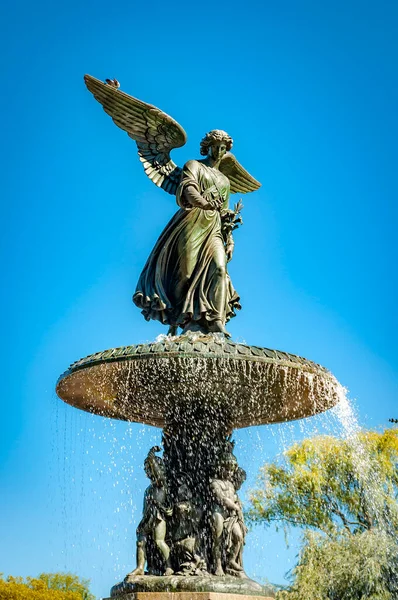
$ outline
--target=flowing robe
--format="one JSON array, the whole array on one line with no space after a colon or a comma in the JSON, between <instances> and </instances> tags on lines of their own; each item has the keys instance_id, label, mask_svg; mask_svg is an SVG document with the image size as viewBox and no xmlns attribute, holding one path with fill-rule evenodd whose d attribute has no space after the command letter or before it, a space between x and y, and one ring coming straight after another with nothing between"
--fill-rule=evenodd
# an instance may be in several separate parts
<instances>
[{"instance_id":1,"label":"flowing robe","mask_svg":"<svg viewBox=\"0 0 398 600\"><path fill-rule=\"evenodd\" d=\"M162 232L147 261L139 279L133 301L141 309L146 320L155 319L160 321L164 324L186 326L189 321L197 321L203 323L220 320L224 323L235 315L235 309L240 308L239 299L233 287L226 268L225 240L222 231L222 213L228 209L230 189L229 180L218 170L208 166L201 161L192 160L185 164L176 195L177 203L181 208L173 217ZM203 209L203 199L217 207L211 210ZM192 190L197 193L198 201L193 197Z\"/></svg>"}]
</instances>

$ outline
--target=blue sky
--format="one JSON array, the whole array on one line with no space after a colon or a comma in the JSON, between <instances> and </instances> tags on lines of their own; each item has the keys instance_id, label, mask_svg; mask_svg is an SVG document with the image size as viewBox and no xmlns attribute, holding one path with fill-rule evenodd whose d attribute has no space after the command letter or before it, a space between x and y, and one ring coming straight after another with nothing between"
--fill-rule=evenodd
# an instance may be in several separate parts
<instances>
[{"instance_id":1,"label":"blue sky","mask_svg":"<svg viewBox=\"0 0 398 600\"><path fill-rule=\"evenodd\" d=\"M14 575L68 569L91 579L94 594L106 596L111 585L133 566L134 538L145 482L140 464L159 432L140 426L101 420L64 405L54 394L55 379L74 360L101 349L153 339L165 330L157 323L146 323L130 301L139 273L160 231L176 209L173 198L158 189L145 177L133 142L112 123L84 87L83 74L118 78L124 91L160 107L179 121L188 133L188 144L172 156L180 164L199 155L199 141L208 129L223 128L233 136L236 157L262 184L261 190L244 198L244 226L236 232L235 256L229 270L244 307L229 328L235 339L300 354L327 366L350 391L363 426L385 428L389 417L397 416L396 273L398 95L397 74L397 5L393 2L290 2L157 3L119 2L15 3L0 8L2 72L2 170L3 333L2 356L3 373L1 454L0 570ZM308 434L340 429L328 414L317 421L237 432L239 458L249 474L246 490L252 486L260 463L273 458L285 445ZM286 551L282 532L259 530L249 534L245 560L249 574L280 582L294 562L298 536Z\"/></svg>"}]
</instances>

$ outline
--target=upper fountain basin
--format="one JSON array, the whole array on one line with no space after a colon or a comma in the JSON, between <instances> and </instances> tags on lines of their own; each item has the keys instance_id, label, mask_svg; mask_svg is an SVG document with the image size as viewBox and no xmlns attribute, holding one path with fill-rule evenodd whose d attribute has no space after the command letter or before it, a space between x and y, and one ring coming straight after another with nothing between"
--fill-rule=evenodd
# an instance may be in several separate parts
<instances>
[{"instance_id":1,"label":"upper fountain basin","mask_svg":"<svg viewBox=\"0 0 398 600\"><path fill-rule=\"evenodd\" d=\"M116 348L93 354L74 363L58 380L56 391L61 399L78 408L104 416L162 427L179 412L189 410L190 406L200 404L214 412L214 418L223 418L232 429L262 424L281 422L312 416L336 405L341 398L342 388L334 376L323 367L309 360L288 353L228 341L218 334L202 335L188 334L150 343Z\"/></svg>"}]
</instances>

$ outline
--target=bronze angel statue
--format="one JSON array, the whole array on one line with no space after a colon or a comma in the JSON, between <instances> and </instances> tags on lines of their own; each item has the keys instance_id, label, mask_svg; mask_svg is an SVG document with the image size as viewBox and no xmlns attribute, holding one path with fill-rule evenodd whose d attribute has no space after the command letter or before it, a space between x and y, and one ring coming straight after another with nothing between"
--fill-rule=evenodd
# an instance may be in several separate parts
<instances>
[{"instance_id":1,"label":"bronze angel statue","mask_svg":"<svg viewBox=\"0 0 398 600\"><path fill-rule=\"evenodd\" d=\"M171 150L185 145L187 137L184 129L174 120L159 109L124 93L118 87L86 75L84 79L87 87L117 126L124 130L137 144L139 157L146 174L158 187L175 196L179 209L162 232L145 265L132 300L141 310L146 320L154 319L169 326L169 335L175 335L180 327L183 331L218 332L230 337L224 326L240 307L239 297L233 286L227 270L227 262L231 261L234 245L232 233L240 221L239 212L242 206L239 202L234 211L229 209L229 193L247 193L257 190L261 185L239 163L231 151L233 140L224 130L213 130L206 134L200 145L201 160L189 160L181 170L170 157Z\"/></svg>"}]
</instances>

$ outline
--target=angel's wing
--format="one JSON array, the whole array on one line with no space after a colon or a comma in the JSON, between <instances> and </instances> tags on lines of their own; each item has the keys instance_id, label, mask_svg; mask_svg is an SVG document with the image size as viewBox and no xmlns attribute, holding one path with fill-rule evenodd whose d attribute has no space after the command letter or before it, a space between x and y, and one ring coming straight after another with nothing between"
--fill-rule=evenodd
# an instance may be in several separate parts
<instances>
[{"instance_id":1,"label":"angel's wing","mask_svg":"<svg viewBox=\"0 0 398 600\"><path fill-rule=\"evenodd\" d=\"M186 142L187 137L183 128L169 116L154 106L143 102L89 75L85 75L84 79L87 87L104 109L107 114L111 116L115 124L128 133L130 137L136 141L139 157L148 176L155 184L171 194L175 194L180 179L181 169L171 160L170 155L171 149L183 146Z\"/></svg>"},{"instance_id":2,"label":"angel's wing","mask_svg":"<svg viewBox=\"0 0 398 600\"><path fill-rule=\"evenodd\" d=\"M219 170L230 180L230 189L231 193L248 193L257 190L262 185L245 170L232 153L228 152L224 155L219 166Z\"/></svg>"}]
</instances>

